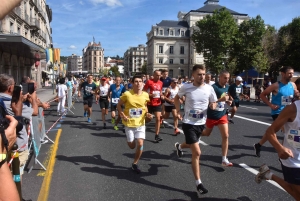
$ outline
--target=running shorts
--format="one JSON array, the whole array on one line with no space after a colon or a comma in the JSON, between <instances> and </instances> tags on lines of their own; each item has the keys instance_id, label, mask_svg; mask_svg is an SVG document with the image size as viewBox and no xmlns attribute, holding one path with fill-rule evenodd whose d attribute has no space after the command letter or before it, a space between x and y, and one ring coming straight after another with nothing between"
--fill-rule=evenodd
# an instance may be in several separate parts
<instances>
[{"instance_id":1,"label":"running shorts","mask_svg":"<svg viewBox=\"0 0 300 201\"><path fill-rule=\"evenodd\" d=\"M145 139L146 133L146 128L144 124L143 126L137 127L125 127L125 131L127 139L127 142L132 142L136 139Z\"/></svg>"},{"instance_id":2,"label":"running shorts","mask_svg":"<svg viewBox=\"0 0 300 201\"><path fill-rule=\"evenodd\" d=\"M186 144L193 144L198 142L203 130L205 129L205 125L194 125L183 123L182 125L182 129L184 133L185 137Z\"/></svg>"}]
</instances>

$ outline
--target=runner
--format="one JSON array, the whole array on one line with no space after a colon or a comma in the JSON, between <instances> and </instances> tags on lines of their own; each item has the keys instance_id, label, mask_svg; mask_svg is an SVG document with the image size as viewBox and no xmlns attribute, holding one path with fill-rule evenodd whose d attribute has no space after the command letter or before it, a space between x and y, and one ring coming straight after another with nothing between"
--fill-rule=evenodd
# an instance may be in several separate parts
<instances>
[{"instance_id":1,"label":"runner","mask_svg":"<svg viewBox=\"0 0 300 201\"><path fill-rule=\"evenodd\" d=\"M164 96L162 94L162 89L163 83L160 81L161 71L157 70L155 70L153 76L154 78L147 81L144 87L144 91L150 93L149 94L150 98L150 102L148 104L148 112L152 114L154 113L155 119L156 120L155 125L155 141L157 142L162 141L162 138L160 138L159 133L161 121L161 114L162 108L161 103L161 99L164 99ZM148 88L150 91L148 92Z\"/></svg>"},{"instance_id":2,"label":"runner","mask_svg":"<svg viewBox=\"0 0 300 201\"><path fill-rule=\"evenodd\" d=\"M281 76L281 80L277 82L274 83L261 93L260 97L264 103L266 103L271 109L271 115L274 122L276 119L285 106L291 104L293 97L294 99L294 94L297 94L298 92L296 85L292 82L291 81L292 78L294 73L294 69L291 67L287 66L280 68ZM254 144L255 156L260 157L261 146L267 141L267 138L265 134L262 139L256 144ZM267 94L268 96L271 92L272 94L272 98L271 103L267 98Z\"/></svg>"},{"instance_id":3,"label":"runner","mask_svg":"<svg viewBox=\"0 0 300 201\"><path fill-rule=\"evenodd\" d=\"M162 91L162 93L165 97L165 92L167 88L169 88L172 81L173 80L169 77L168 76L168 71L169 70L165 69L163 70L162 71L162 77L160 78L160 82L161 80L163 84L162 88L163 86ZM161 116L162 114L161 119L161 123L162 127L164 125L163 122L163 117L165 113L165 100L162 100L162 109Z\"/></svg>"},{"instance_id":4,"label":"runner","mask_svg":"<svg viewBox=\"0 0 300 201\"><path fill-rule=\"evenodd\" d=\"M99 103L101 111L103 124L103 129L106 129L106 124L105 115L108 115L108 111L109 103L110 100L108 90L109 92L110 85L105 81L108 80L104 77L102 77L100 82L99 89L98 87L99 92L97 98L98 100L99 98Z\"/></svg>"},{"instance_id":5,"label":"runner","mask_svg":"<svg viewBox=\"0 0 300 201\"><path fill-rule=\"evenodd\" d=\"M215 82L211 80L212 78L212 77L211 73L206 73L205 78L205 83L211 85L213 85Z\"/></svg>"},{"instance_id":6,"label":"runner","mask_svg":"<svg viewBox=\"0 0 300 201\"><path fill-rule=\"evenodd\" d=\"M132 165L132 169L137 173L141 172L137 164L142 154L143 150L143 144L145 137L146 133L145 126L145 117L151 119L152 115L148 111L146 106L149 99L149 95L145 92L142 91L144 83L141 76L137 75L133 77L133 89L125 92L120 98L119 102L117 106L119 114L122 118L122 121L125 126L125 134L126 132L128 146L132 149L136 148L135 156ZM122 105L126 106L125 107L124 111L122 111Z\"/></svg>"},{"instance_id":7,"label":"runner","mask_svg":"<svg viewBox=\"0 0 300 201\"><path fill-rule=\"evenodd\" d=\"M92 108L93 100L93 94L95 93L96 87L95 83L93 81L93 77L92 75L88 75L87 81L86 81L79 85L78 92L78 97L82 96L81 95L81 90L83 87L83 95L84 113L84 117L88 117L88 122L91 123Z\"/></svg>"},{"instance_id":8,"label":"runner","mask_svg":"<svg viewBox=\"0 0 300 201\"><path fill-rule=\"evenodd\" d=\"M231 112L231 117L230 115L229 122L233 124L234 124L234 121L232 120L236 112L238 107L239 107L240 101L240 96L241 94L244 98L245 97L247 96L242 93L242 83L243 79L239 76L237 76L236 79L235 83L229 86L228 92L231 97L232 97L233 101L231 106L232 108L230 112Z\"/></svg>"},{"instance_id":9,"label":"runner","mask_svg":"<svg viewBox=\"0 0 300 201\"><path fill-rule=\"evenodd\" d=\"M284 179L277 176L272 173L267 165L262 165L259 169L259 173L255 176L255 181L260 184L262 180L272 180L277 183L292 196L297 200L300 200L300 182L299 178L300 172L300 153L299 149L300 145L299 139L300 111L300 102L299 100L285 107L280 113L276 119L268 129L264 135L276 150L280 159ZM284 125L284 138L282 145L278 140L276 134Z\"/></svg>"},{"instance_id":10,"label":"runner","mask_svg":"<svg viewBox=\"0 0 300 201\"><path fill-rule=\"evenodd\" d=\"M229 166L233 166L233 164L232 163L228 161L227 155L228 151L228 140L229 136L228 129L228 121L226 113L225 106L226 103L230 105L231 105L232 101L229 101L230 97L228 94L228 90L229 86L227 84L229 80L230 76L229 72L224 70L219 75L219 81L216 83L212 85L218 99L217 104L217 106L215 110L208 108L207 112L206 129L202 132L202 136L209 136L213 130L214 126L218 127L222 137L222 166L228 167Z\"/></svg>"},{"instance_id":11,"label":"runner","mask_svg":"<svg viewBox=\"0 0 300 201\"><path fill-rule=\"evenodd\" d=\"M120 115L118 113L118 117L116 121L115 119L117 107L117 105L119 101L120 97L125 91L125 87L122 85L121 84L121 78L122 77L118 76L115 78L115 82L117 83L110 85L110 86L108 94L110 94L111 100L111 115L112 119L111 122L114 126L114 129L117 130L119 129L117 125L121 119Z\"/></svg>"},{"instance_id":12,"label":"runner","mask_svg":"<svg viewBox=\"0 0 300 201\"><path fill-rule=\"evenodd\" d=\"M216 104L217 98L213 88L211 86L204 83L205 74L206 68L202 65L194 65L192 72L194 79L193 84L184 84L178 93L175 98L175 105L179 120L181 119L179 103L179 99L184 96L186 97L183 120L182 129L185 135L185 142L181 144L175 142L175 146L177 150L177 154L180 158L183 154L183 148L190 148L192 152L192 168L194 176L196 180L196 184L197 190L200 194L204 194L208 192L208 191L203 185L200 179L200 147L198 143L199 138L201 134L204 129L207 115L207 108L216 109Z\"/></svg>"},{"instance_id":13,"label":"runner","mask_svg":"<svg viewBox=\"0 0 300 201\"><path fill-rule=\"evenodd\" d=\"M178 80L175 78L173 78L171 82L171 83L170 87L166 89L165 94L165 104L164 102L165 108L165 113L163 117L163 119L168 119L171 112L172 112L174 123L174 135L176 136L181 133L180 132L178 128L178 121L176 109L174 105L174 99L177 94L179 90L179 88L177 85Z\"/></svg>"}]
</instances>

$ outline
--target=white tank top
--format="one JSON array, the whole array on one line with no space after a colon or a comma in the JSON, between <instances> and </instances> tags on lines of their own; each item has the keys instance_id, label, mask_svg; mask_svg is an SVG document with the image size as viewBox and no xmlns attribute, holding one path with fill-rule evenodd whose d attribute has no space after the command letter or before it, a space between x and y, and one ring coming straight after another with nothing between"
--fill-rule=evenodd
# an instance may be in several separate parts
<instances>
[{"instance_id":1,"label":"white tank top","mask_svg":"<svg viewBox=\"0 0 300 201\"><path fill-rule=\"evenodd\" d=\"M294 158L289 158L285 160L281 159L280 159L283 165L287 167L296 168L300 168L300 100L294 102L296 106L297 114L295 119L293 122L289 122L285 123L284 127L285 131L284 137L283 146L290 149L293 152Z\"/></svg>"},{"instance_id":2,"label":"white tank top","mask_svg":"<svg viewBox=\"0 0 300 201\"><path fill-rule=\"evenodd\" d=\"M103 87L100 83L100 96L107 96L108 94L108 90L110 86L107 84L106 83Z\"/></svg>"},{"instance_id":3,"label":"white tank top","mask_svg":"<svg viewBox=\"0 0 300 201\"><path fill-rule=\"evenodd\" d=\"M169 87L170 91L169 96L168 98L172 100L174 99L177 94L179 90L180 89L176 86L174 90L172 87ZM164 104L167 106L175 106L172 104L170 104L166 102Z\"/></svg>"}]
</instances>

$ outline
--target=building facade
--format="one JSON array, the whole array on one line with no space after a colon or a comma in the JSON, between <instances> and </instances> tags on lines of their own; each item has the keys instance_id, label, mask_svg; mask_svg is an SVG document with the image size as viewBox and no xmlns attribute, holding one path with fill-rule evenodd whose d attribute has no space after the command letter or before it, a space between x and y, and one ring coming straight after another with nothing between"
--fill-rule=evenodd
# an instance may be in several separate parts
<instances>
[{"instance_id":1,"label":"building facade","mask_svg":"<svg viewBox=\"0 0 300 201\"><path fill-rule=\"evenodd\" d=\"M147 63L147 57L148 49L145 45L141 44L136 47L130 47L124 54L124 73L125 77L131 76L134 73L141 72L142 70L142 66Z\"/></svg>"},{"instance_id":2,"label":"building facade","mask_svg":"<svg viewBox=\"0 0 300 201\"><path fill-rule=\"evenodd\" d=\"M72 73L77 72L79 73L82 72L83 67L82 64L82 56L79 56L75 54L73 54L67 58L68 69L68 73Z\"/></svg>"},{"instance_id":3,"label":"building facade","mask_svg":"<svg viewBox=\"0 0 300 201\"><path fill-rule=\"evenodd\" d=\"M47 5L45 0L25 0L20 3L20 5L15 8L2 20L0 20L0 37L1 41L0 46L0 73L6 73L14 76L16 83L21 81L22 76L26 75L32 77L40 87L42 80L42 71L46 72L46 50L44 49L51 47L52 41L52 30L49 23L52 21L52 11L48 5Z\"/></svg>"},{"instance_id":4,"label":"building facade","mask_svg":"<svg viewBox=\"0 0 300 201\"><path fill-rule=\"evenodd\" d=\"M97 45L94 40L93 42L89 42L88 46L83 49L83 71L88 71L88 73L93 74L99 74L100 71L103 71L104 67L104 50L101 46L101 45L100 41Z\"/></svg>"},{"instance_id":5,"label":"building facade","mask_svg":"<svg viewBox=\"0 0 300 201\"><path fill-rule=\"evenodd\" d=\"M153 26L147 35L148 57L147 67L148 73L152 73L154 70L161 69L169 69L169 77L186 76L190 76L192 67L196 64L204 64L204 58L202 54L198 54L193 46L191 38L193 32L196 28L196 22L203 19L207 15L211 15L216 10L223 8L223 6L219 5L219 0L206 0L203 7L196 10L192 10L188 12L184 12L180 11L177 16L178 20L177 21L163 20L159 23ZM247 14L243 14L227 9L232 14L238 25L249 18Z\"/></svg>"}]
</instances>

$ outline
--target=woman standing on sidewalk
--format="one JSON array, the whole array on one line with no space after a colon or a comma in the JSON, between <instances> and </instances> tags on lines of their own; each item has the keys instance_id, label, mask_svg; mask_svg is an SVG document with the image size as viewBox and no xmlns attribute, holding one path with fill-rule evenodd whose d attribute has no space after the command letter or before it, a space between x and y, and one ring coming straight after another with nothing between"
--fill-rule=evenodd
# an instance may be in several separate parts
<instances>
[{"instance_id":1,"label":"woman standing on sidewalk","mask_svg":"<svg viewBox=\"0 0 300 201\"><path fill-rule=\"evenodd\" d=\"M65 112L65 108L64 105L65 107L66 96L67 86L65 84L65 80L66 79L62 78L59 80L59 84L56 86L56 90L58 97L58 101L57 112L59 116Z\"/></svg>"}]
</instances>

